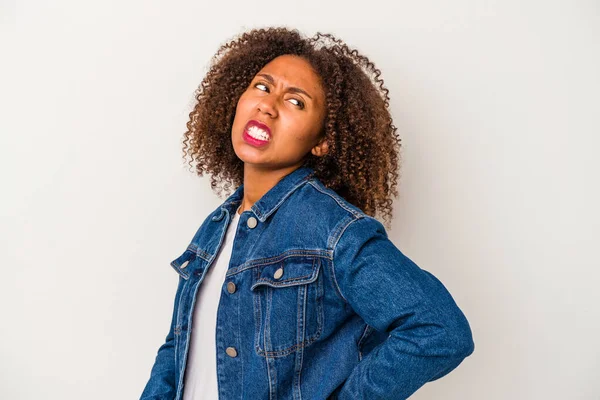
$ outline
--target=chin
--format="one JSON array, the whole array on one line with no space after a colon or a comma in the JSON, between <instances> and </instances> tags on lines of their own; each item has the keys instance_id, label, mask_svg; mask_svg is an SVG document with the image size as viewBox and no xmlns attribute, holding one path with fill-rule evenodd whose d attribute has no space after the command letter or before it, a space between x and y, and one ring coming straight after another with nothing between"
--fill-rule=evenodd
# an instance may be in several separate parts
<instances>
[{"instance_id":1,"label":"chin","mask_svg":"<svg viewBox=\"0 0 600 400\"><path fill-rule=\"evenodd\" d=\"M257 154L249 154L253 152L251 151L247 151L238 147L234 146L234 151L236 155L242 162L247 163L253 164L262 162L261 161L261 157L256 155Z\"/></svg>"}]
</instances>

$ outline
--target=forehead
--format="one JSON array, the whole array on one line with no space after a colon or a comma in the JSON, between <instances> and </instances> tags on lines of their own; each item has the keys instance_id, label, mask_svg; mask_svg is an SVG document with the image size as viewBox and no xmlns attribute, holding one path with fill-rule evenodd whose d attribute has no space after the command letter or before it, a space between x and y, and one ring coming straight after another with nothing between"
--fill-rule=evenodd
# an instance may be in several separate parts
<instances>
[{"instance_id":1,"label":"forehead","mask_svg":"<svg viewBox=\"0 0 600 400\"><path fill-rule=\"evenodd\" d=\"M322 91L321 80L319 76L314 70L310 63L301 57L293 55L283 55L275 58L265 65L258 73L266 73L272 76L279 83L284 83L285 86L294 86L305 90L311 94L321 94Z\"/></svg>"}]
</instances>

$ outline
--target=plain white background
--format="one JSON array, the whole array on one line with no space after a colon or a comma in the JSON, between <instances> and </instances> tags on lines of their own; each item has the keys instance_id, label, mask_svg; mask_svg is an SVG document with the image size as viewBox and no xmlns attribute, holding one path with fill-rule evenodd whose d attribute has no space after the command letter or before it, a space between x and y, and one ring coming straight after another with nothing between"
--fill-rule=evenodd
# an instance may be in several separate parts
<instances>
[{"instance_id":1,"label":"plain white background","mask_svg":"<svg viewBox=\"0 0 600 400\"><path fill-rule=\"evenodd\" d=\"M181 159L181 140L194 92L219 45L246 29L279 24L297 28L311 37L317 31L333 33L375 61L390 92L392 113L404 143L402 177L390 237L409 257L443 281L472 324L476 352L447 377L426 385L411 398L421 400L600 399L600 276L597 246L600 238L599 187L600 6L597 1L390 1L384 2L312 1L292 2L108 1L1 1L0 124L0 166L2 173L0 259L3 271L0 283L0 399L138 399L170 321L177 276L168 263L183 252L200 223L222 200L210 191L208 178L198 178L187 170Z\"/></svg>"}]
</instances>

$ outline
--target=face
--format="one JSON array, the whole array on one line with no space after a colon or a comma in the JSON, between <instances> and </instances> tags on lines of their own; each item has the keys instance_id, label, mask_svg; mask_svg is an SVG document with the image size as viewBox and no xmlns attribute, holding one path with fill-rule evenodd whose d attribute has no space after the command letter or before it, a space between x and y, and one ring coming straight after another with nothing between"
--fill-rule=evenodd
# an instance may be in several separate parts
<instances>
[{"instance_id":1,"label":"face","mask_svg":"<svg viewBox=\"0 0 600 400\"><path fill-rule=\"evenodd\" d=\"M310 152L317 156L321 156L327 152L327 144L322 137L325 108L325 96L319 77L308 62L300 57L292 55L283 55L272 60L259 71L238 101L232 129L232 142L236 155L248 166L264 169L283 169L302 165L304 157Z\"/></svg>"}]
</instances>

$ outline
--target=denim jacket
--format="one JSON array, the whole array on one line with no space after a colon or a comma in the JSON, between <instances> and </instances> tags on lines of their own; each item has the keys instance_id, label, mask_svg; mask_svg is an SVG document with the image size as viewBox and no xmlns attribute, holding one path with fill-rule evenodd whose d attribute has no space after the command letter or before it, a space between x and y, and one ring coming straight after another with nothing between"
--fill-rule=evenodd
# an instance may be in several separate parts
<instances>
[{"instance_id":1,"label":"denim jacket","mask_svg":"<svg viewBox=\"0 0 600 400\"><path fill-rule=\"evenodd\" d=\"M442 377L458 366L474 349L470 326L448 291L432 274L418 267L389 240L383 225L322 184L309 167L303 166L284 177L249 209L241 214L236 229L230 262L220 296L215 334L219 399L305 399L405 399L427 382ZM206 218L183 253L170 263L179 276L170 329L157 355L141 399L181 399L197 291L220 248L230 220L243 199L242 184L227 200Z\"/></svg>"}]
</instances>

